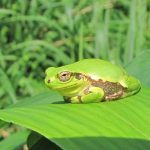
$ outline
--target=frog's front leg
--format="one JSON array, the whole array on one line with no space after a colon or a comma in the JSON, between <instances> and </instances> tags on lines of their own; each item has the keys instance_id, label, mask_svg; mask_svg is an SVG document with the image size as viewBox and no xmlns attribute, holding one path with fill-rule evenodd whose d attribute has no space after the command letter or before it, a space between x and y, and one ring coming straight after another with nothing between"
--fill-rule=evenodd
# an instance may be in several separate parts
<instances>
[{"instance_id":1,"label":"frog's front leg","mask_svg":"<svg viewBox=\"0 0 150 150\"><path fill-rule=\"evenodd\" d=\"M73 103L89 103L94 102L92 103L97 102L98 102L102 101L104 96L104 92L103 89L102 89L98 87L90 87L86 89L85 89L83 93L79 96L77 96L70 98L70 102Z\"/></svg>"}]
</instances>

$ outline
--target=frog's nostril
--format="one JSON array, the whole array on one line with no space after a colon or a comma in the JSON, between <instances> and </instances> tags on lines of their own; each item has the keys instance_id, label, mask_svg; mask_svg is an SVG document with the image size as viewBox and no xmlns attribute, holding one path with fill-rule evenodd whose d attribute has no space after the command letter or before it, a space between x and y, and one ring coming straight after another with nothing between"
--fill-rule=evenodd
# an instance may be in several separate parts
<instances>
[{"instance_id":1,"label":"frog's nostril","mask_svg":"<svg viewBox=\"0 0 150 150\"><path fill-rule=\"evenodd\" d=\"M46 81L49 83L52 81L49 79Z\"/></svg>"}]
</instances>

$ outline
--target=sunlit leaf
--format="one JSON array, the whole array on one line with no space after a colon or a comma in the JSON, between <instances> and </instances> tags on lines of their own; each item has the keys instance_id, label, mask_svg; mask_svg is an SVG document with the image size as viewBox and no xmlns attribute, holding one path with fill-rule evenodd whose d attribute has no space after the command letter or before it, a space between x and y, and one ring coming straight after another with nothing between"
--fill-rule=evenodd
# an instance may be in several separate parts
<instances>
[{"instance_id":1,"label":"sunlit leaf","mask_svg":"<svg viewBox=\"0 0 150 150\"><path fill-rule=\"evenodd\" d=\"M150 129L149 131L150 122L149 118L150 114L150 89L142 87L141 91L137 94L124 99L112 102L108 102L93 104L49 104L51 98L53 101L62 101L62 98L55 93L56 97L45 94L41 95L37 101L38 96L36 97L32 97L22 103L17 105L0 111L0 118L5 121L15 123L24 127L29 128L41 134L47 138L54 142L62 148L70 150L79 149L95 149L101 147L105 149L116 149L121 146L125 144L126 146L124 149L142 148L145 149L148 147L150 148L149 142L150 138ZM39 104L40 99L41 99L41 103ZM31 105L28 104L32 101Z\"/></svg>"}]
</instances>

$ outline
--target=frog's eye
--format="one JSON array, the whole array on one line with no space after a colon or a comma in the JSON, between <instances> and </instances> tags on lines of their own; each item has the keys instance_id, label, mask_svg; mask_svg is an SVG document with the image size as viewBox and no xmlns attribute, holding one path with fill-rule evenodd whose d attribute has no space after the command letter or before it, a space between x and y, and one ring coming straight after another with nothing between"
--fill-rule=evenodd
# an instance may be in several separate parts
<instances>
[{"instance_id":1,"label":"frog's eye","mask_svg":"<svg viewBox=\"0 0 150 150\"><path fill-rule=\"evenodd\" d=\"M58 76L59 80L63 82L68 81L71 77L72 73L68 71L64 71L58 74Z\"/></svg>"}]
</instances>

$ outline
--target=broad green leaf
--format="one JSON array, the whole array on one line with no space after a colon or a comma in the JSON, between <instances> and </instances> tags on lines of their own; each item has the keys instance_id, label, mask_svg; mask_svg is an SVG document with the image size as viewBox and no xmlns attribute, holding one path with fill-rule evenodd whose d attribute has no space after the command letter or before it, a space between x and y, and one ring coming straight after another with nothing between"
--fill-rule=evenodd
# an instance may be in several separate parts
<instances>
[{"instance_id":1,"label":"broad green leaf","mask_svg":"<svg viewBox=\"0 0 150 150\"><path fill-rule=\"evenodd\" d=\"M29 133L27 130L25 130L23 131L17 132L11 135L7 138L0 142L0 149L3 150L15 150L17 147L23 145L21 144L25 144L27 137Z\"/></svg>"},{"instance_id":2,"label":"broad green leaf","mask_svg":"<svg viewBox=\"0 0 150 150\"><path fill-rule=\"evenodd\" d=\"M15 105L6 109L0 111L0 118L5 121L15 123L24 127L28 128L41 134L55 143L64 149L70 150L81 149L79 150L90 149L99 149L100 147L103 149L109 149L113 150L120 149L150 149L150 118L149 120L150 112L150 88L142 87L141 91L137 94L118 101L98 103L96 104L50 104L47 102L51 99L55 101L62 100L61 96L59 100L56 93L56 99L47 95L39 96L41 100L40 105L36 98L32 97L22 103L20 101L20 105ZM29 105L29 101L32 101L32 106Z\"/></svg>"},{"instance_id":3,"label":"broad green leaf","mask_svg":"<svg viewBox=\"0 0 150 150\"><path fill-rule=\"evenodd\" d=\"M147 86L150 86L150 61L149 62L150 58L150 50L146 50L141 53L126 66L127 71L132 75L136 76L142 83L143 84Z\"/></svg>"}]
</instances>

